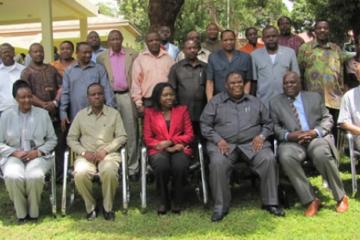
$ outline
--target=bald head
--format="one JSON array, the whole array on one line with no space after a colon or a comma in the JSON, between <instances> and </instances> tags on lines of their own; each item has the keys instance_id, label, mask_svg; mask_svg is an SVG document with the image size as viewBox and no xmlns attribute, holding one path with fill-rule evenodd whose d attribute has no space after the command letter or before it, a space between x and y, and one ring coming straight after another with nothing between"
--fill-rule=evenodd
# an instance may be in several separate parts
<instances>
[{"instance_id":1,"label":"bald head","mask_svg":"<svg viewBox=\"0 0 360 240\"><path fill-rule=\"evenodd\" d=\"M286 73L283 78L283 86L284 94L289 97L291 97L293 98L297 96L301 90L301 83L299 75L296 72L290 71Z\"/></svg>"}]
</instances>

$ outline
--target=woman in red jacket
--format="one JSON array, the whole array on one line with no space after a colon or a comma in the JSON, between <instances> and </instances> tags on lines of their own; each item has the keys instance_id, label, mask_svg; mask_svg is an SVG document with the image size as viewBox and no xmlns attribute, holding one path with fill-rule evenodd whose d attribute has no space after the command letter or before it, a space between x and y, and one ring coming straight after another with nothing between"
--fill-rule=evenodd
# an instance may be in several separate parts
<instances>
[{"instance_id":1,"label":"woman in red jacket","mask_svg":"<svg viewBox=\"0 0 360 240\"><path fill-rule=\"evenodd\" d=\"M158 214L165 214L169 210L172 196L172 206L171 210L175 213L180 213L181 209L180 203L182 202L184 185L191 154L193 153L190 144L194 137L189 113L186 106L176 105L176 98L174 88L168 83L159 83L154 88L151 99L153 107L144 109L144 141L148 150L149 162L154 170L157 188L160 198L160 204L158 210ZM170 195L168 189L168 184L170 176L172 176L172 190Z\"/></svg>"}]
</instances>

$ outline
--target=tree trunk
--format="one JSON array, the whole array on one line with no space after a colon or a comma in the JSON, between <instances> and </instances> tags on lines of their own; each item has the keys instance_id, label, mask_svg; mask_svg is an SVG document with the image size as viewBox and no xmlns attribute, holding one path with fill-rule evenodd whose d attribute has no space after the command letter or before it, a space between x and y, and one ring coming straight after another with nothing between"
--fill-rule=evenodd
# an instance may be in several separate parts
<instances>
[{"instance_id":1,"label":"tree trunk","mask_svg":"<svg viewBox=\"0 0 360 240\"><path fill-rule=\"evenodd\" d=\"M150 23L150 30L155 31L156 31L162 26L169 26L172 32L173 33L174 33L175 23L177 17L180 11L183 4L184 4L184 0L149 0L149 8L148 12Z\"/></svg>"}]
</instances>

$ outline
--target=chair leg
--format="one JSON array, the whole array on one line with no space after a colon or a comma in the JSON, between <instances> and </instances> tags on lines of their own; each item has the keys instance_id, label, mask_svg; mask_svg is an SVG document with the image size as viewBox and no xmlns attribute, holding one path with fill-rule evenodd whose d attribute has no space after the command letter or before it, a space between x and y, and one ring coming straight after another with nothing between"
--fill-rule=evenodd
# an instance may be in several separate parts
<instances>
[{"instance_id":1,"label":"chair leg","mask_svg":"<svg viewBox=\"0 0 360 240\"><path fill-rule=\"evenodd\" d=\"M208 203L208 191L206 178L205 165L203 152L203 148L201 143L198 143L198 149L200 165L201 174L201 178L203 193L203 204L206 206Z\"/></svg>"},{"instance_id":2,"label":"chair leg","mask_svg":"<svg viewBox=\"0 0 360 240\"><path fill-rule=\"evenodd\" d=\"M67 151L64 156L64 162L63 179L62 194L61 209L61 213L64 217L66 215L66 211L67 197L67 183L68 171L68 167L69 157L70 153Z\"/></svg>"},{"instance_id":3,"label":"chair leg","mask_svg":"<svg viewBox=\"0 0 360 240\"><path fill-rule=\"evenodd\" d=\"M357 191L357 184L356 167L356 161L354 151L354 146L353 137L349 132L347 135L349 145L350 157L351 164L352 182L352 193L353 197L356 195Z\"/></svg>"},{"instance_id":4,"label":"chair leg","mask_svg":"<svg viewBox=\"0 0 360 240\"><path fill-rule=\"evenodd\" d=\"M122 148L121 151L121 157L122 161L121 162L122 166L121 172L122 170L122 199L123 209L123 213L126 214L128 210L128 185L127 166L127 161L126 152L125 148Z\"/></svg>"},{"instance_id":5,"label":"chair leg","mask_svg":"<svg viewBox=\"0 0 360 240\"><path fill-rule=\"evenodd\" d=\"M51 196L52 213L54 217L56 217L57 211L57 201L56 184L56 171L55 156L52 161L53 161L53 163L51 169L51 192L52 198Z\"/></svg>"},{"instance_id":6,"label":"chair leg","mask_svg":"<svg viewBox=\"0 0 360 240\"><path fill-rule=\"evenodd\" d=\"M145 211L147 207L146 194L146 174L147 162L146 149L144 146L141 150L141 191L140 195L141 199L141 208L143 212Z\"/></svg>"}]
</instances>

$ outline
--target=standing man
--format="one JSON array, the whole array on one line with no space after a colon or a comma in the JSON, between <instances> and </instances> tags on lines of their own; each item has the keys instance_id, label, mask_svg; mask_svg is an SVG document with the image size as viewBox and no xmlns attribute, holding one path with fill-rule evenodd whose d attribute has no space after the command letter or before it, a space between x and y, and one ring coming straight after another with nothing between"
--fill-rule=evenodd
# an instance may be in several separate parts
<instances>
[{"instance_id":1,"label":"standing man","mask_svg":"<svg viewBox=\"0 0 360 240\"><path fill-rule=\"evenodd\" d=\"M199 50L197 54L197 58L201 61L207 63L208 61L209 56L211 53L210 51L202 47L201 48L200 35L199 33L195 31L192 31L187 34L186 40L191 40L195 41L198 46L197 47ZM186 58L185 57L184 51L181 51L178 55L176 59L177 63L178 62L182 60Z\"/></svg>"},{"instance_id":2,"label":"standing man","mask_svg":"<svg viewBox=\"0 0 360 240\"><path fill-rule=\"evenodd\" d=\"M19 64L14 61L15 51L11 45L7 43L0 44L0 57L2 61L0 68L0 117L2 112L14 105L16 105L16 102L12 94L12 91L14 82L20 78L21 73L25 67L23 65Z\"/></svg>"},{"instance_id":3,"label":"standing man","mask_svg":"<svg viewBox=\"0 0 360 240\"><path fill-rule=\"evenodd\" d=\"M202 43L202 47L210 51L210 52L214 52L220 49L221 49L221 43L218 39L219 30L217 25L214 23L210 23L207 27L207 39Z\"/></svg>"},{"instance_id":4,"label":"standing man","mask_svg":"<svg viewBox=\"0 0 360 240\"><path fill-rule=\"evenodd\" d=\"M54 61L50 64L55 67L60 75L61 75L62 78L64 75L65 70L70 66L76 62L77 61L73 58L74 48L74 44L70 41L66 40L62 42L61 41L59 48L60 48L60 52L59 59L55 61Z\"/></svg>"},{"instance_id":5,"label":"standing man","mask_svg":"<svg viewBox=\"0 0 360 240\"><path fill-rule=\"evenodd\" d=\"M202 135L207 139L207 149L210 160L209 168L210 174L210 185L214 203L213 214L211 218L212 221L220 221L229 211L231 199L230 182L230 177L233 166L240 159L244 160L249 163L251 169L259 175L260 179L260 187L262 203L264 209L277 216L284 216L285 214L282 208L278 207L278 173L277 164L270 143L267 138L273 134L272 130L273 126L268 110L258 99L250 95L244 94L244 88L245 84L241 73L234 72L230 72L227 77L225 83L225 90L214 97L206 106L202 114L200 119Z\"/></svg>"},{"instance_id":6,"label":"standing man","mask_svg":"<svg viewBox=\"0 0 360 240\"><path fill-rule=\"evenodd\" d=\"M221 34L222 49L219 50L212 53L209 58L207 69L206 93L208 101L216 94L225 90L225 79L228 74L233 71L242 72L242 77L246 83L244 89L245 93L249 93L251 85L250 84L250 80L253 78L252 73L251 58L247 53L241 52L235 49L235 32L231 30L224 30Z\"/></svg>"},{"instance_id":7,"label":"standing man","mask_svg":"<svg viewBox=\"0 0 360 240\"><path fill-rule=\"evenodd\" d=\"M55 150L56 168L56 177L59 182L63 175L63 162L66 143L65 140L65 136L61 131L59 112L59 108L61 90L62 78L56 69L52 65L44 63L44 50L42 45L38 43L33 43L28 50L32 60L29 66L24 69L21 75L21 79L26 81L29 85L32 91L32 99L33 105L47 110L51 118L58 140Z\"/></svg>"},{"instance_id":8,"label":"standing man","mask_svg":"<svg viewBox=\"0 0 360 240\"><path fill-rule=\"evenodd\" d=\"M137 180L138 178L139 163L137 155L138 151L138 143L137 132L136 109L130 95L129 89L132 83L131 76L132 64L137 55L136 52L128 48L122 47L123 35L119 30L112 30L108 36L108 44L109 48L100 54L97 58L97 63L102 64L105 68L114 93L117 108L121 115L128 138L127 145L129 175L131 180Z\"/></svg>"},{"instance_id":9,"label":"standing man","mask_svg":"<svg viewBox=\"0 0 360 240\"><path fill-rule=\"evenodd\" d=\"M179 48L170 42L171 32L171 31L170 27L166 26L161 26L159 30L159 33L161 41L161 47L171 56L173 60L175 60L179 52Z\"/></svg>"},{"instance_id":10,"label":"standing man","mask_svg":"<svg viewBox=\"0 0 360 240\"><path fill-rule=\"evenodd\" d=\"M101 46L101 43L99 35L96 31L92 31L88 33L87 38L87 42L91 48L92 50L91 61L96 62L96 57L102 52L106 49Z\"/></svg>"},{"instance_id":11,"label":"standing man","mask_svg":"<svg viewBox=\"0 0 360 240\"><path fill-rule=\"evenodd\" d=\"M259 48L263 48L265 46L261 43L258 43L258 30L254 27L250 27L245 30L245 35L248 42L246 45L239 49L239 50L249 54L255 50Z\"/></svg>"},{"instance_id":12,"label":"standing man","mask_svg":"<svg viewBox=\"0 0 360 240\"><path fill-rule=\"evenodd\" d=\"M125 162L125 159L121 159L119 149L122 146L126 143L127 137L119 112L112 108L104 105L104 89L102 85L96 82L89 85L87 91L87 96L90 106L80 111L76 116L70 128L67 140L69 146L78 156L74 163L74 172L75 184L77 189L84 200L86 208L88 220L93 220L97 217L96 202L93 196L92 185L92 180L97 171L99 175L102 189L103 199L103 212L105 220L115 220L115 215L113 208L113 201L118 185L118 169L121 160Z\"/></svg>"},{"instance_id":13,"label":"standing man","mask_svg":"<svg viewBox=\"0 0 360 240\"><path fill-rule=\"evenodd\" d=\"M63 86L61 96L60 110L61 126L64 131L67 126L80 110L88 106L86 92L89 85L95 82L101 84L104 88L106 103L109 106L113 106L113 93L105 70L102 65L94 63L91 59L92 50L89 44L85 42L78 42L76 48L77 62L65 71L63 79ZM70 113L70 116L67 114Z\"/></svg>"},{"instance_id":14,"label":"standing man","mask_svg":"<svg viewBox=\"0 0 360 240\"><path fill-rule=\"evenodd\" d=\"M283 16L278 19L277 24L279 28L280 32L279 39L278 38L279 45L285 46L291 48L297 53L299 48L304 42L304 40L300 37L299 36L292 33L291 32L292 23L290 18L286 16Z\"/></svg>"},{"instance_id":15,"label":"standing man","mask_svg":"<svg viewBox=\"0 0 360 240\"><path fill-rule=\"evenodd\" d=\"M254 85L254 89L256 89L256 95L268 108L269 101L275 96L283 92L282 80L284 75L287 71L294 71L299 73L299 68L294 50L290 48L281 46L278 45L278 30L272 26L268 26L263 29L263 40L265 44L265 48L258 49L251 53L252 59Z\"/></svg>"},{"instance_id":16,"label":"standing man","mask_svg":"<svg viewBox=\"0 0 360 240\"><path fill-rule=\"evenodd\" d=\"M334 197L337 202L336 211L340 213L347 211L348 207L348 198L345 193L338 169L338 154L331 131L334 124L332 117L324 105L320 95L312 92L301 91L300 76L294 72L289 72L284 75L283 81L284 93L279 95L272 99L270 105L271 115L274 122L274 129L276 138L280 141L278 151L279 161L285 173L289 178L299 197L302 204L307 205L304 215L310 217L316 215L321 205L320 200L316 197L312 188L305 174L301 164L306 158L310 158L316 168L328 183Z\"/></svg>"},{"instance_id":17,"label":"standing man","mask_svg":"<svg viewBox=\"0 0 360 240\"><path fill-rule=\"evenodd\" d=\"M205 85L206 79L206 63L201 61L197 58L197 54L199 50L199 46L198 42L191 40L185 41L183 51L186 58L173 65L170 71L169 77L169 81L174 87L176 91L176 95L180 104L187 105L190 115L194 130L197 137L199 137L200 133L199 120L201 113L206 103Z\"/></svg>"},{"instance_id":18,"label":"standing man","mask_svg":"<svg viewBox=\"0 0 360 240\"><path fill-rule=\"evenodd\" d=\"M171 66L175 63L173 59L167 54L165 50L161 49L160 44L160 35L156 32L151 32L146 35L146 40L147 50L146 50L138 55L133 64L132 75L132 79L131 94L132 98L135 103L136 107L139 112L143 112L144 106L146 107L151 105L151 101L150 98L152 94L153 89L157 83L162 82L168 82L168 76Z\"/></svg>"},{"instance_id":19,"label":"standing man","mask_svg":"<svg viewBox=\"0 0 360 240\"><path fill-rule=\"evenodd\" d=\"M304 89L308 91L317 92L323 97L326 106L329 110L334 119L337 119L343 92L343 77L341 49L336 44L329 41L329 22L322 20L316 22L315 27L315 33L316 37L313 41L303 44L300 48L298 54L298 59L304 83ZM332 130L335 137L336 135L336 127Z\"/></svg>"}]
</instances>

